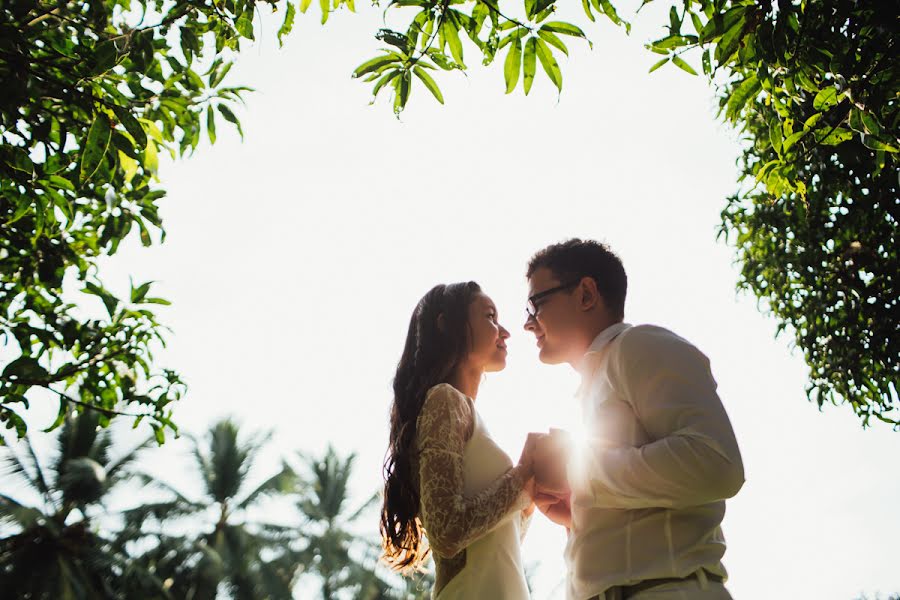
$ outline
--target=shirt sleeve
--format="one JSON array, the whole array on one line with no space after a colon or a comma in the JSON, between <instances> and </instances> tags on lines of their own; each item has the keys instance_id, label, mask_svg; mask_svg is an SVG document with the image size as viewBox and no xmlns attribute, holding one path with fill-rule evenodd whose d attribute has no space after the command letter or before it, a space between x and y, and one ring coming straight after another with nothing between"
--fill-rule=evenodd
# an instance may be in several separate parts
<instances>
[{"instance_id":1,"label":"shirt sleeve","mask_svg":"<svg viewBox=\"0 0 900 600\"><path fill-rule=\"evenodd\" d=\"M744 471L738 446L730 422L716 390L708 359L695 347L670 332L656 328L646 330L636 328L626 333L615 351L611 351L608 373L611 385L631 406L638 420L652 441L639 447L618 447L596 440L590 442L585 465L595 507L628 509L656 507L673 508L704 505L734 496L744 483Z\"/></svg>"},{"instance_id":2,"label":"shirt sleeve","mask_svg":"<svg viewBox=\"0 0 900 600\"><path fill-rule=\"evenodd\" d=\"M463 454L466 442L471 435L474 419L473 409L465 396L449 385L440 385L429 392L418 420L417 431L419 453L421 517L431 549L440 556L452 558L472 542L481 537L514 511L524 508L522 500L526 477L522 467L513 467L473 497L464 495Z\"/></svg>"}]
</instances>

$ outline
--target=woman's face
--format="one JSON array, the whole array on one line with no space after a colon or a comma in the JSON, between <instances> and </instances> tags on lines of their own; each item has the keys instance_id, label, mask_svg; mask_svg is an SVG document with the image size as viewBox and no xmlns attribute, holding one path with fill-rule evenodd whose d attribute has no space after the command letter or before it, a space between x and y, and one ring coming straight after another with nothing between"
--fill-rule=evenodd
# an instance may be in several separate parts
<instances>
[{"instance_id":1,"label":"woman's face","mask_svg":"<svg viewBox=\"0 0 900 600\"><path fill-rule=\"evenodd\" d=\"M472 366L482 368L487 372L501 371L505 367L507 354L506 341L509 337L509 332L499 324L496 306L490 298L482 292L478 292L469 306L469 323L471 336L468 355L465 360Z\"/></svg>"}]
</instances>

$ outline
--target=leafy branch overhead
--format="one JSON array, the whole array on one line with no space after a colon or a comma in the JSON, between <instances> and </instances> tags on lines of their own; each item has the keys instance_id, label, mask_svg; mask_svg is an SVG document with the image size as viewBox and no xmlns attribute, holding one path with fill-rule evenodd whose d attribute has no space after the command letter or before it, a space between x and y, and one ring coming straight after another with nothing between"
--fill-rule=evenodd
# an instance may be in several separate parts
<instances>
[{"instance_id":1,"label":"leafy branch overhead","mask_svg":"<svg viewBox=\"0 0 900 600\"><path fill-rule=\"evenodd\" d=\"M669 64L692 76L701 73L718 89L721 116L745 135L740 188L722 213L722 233L735 242L742 271L739 287L754 292L779 321L778 332L790 331L811 368L807 395L818 404L848 402L866 426L873 417L900 427L900 337L897 223L900 211L896 157L900 146L897 102L900 92L895 27L900 20L900 5L867 0L839 4L822 0L791 0L768 3L754 0L683 0L670 4L664 35L645 45L650 52L662 56L648 69L651 73ZM373 83L374 96L391 89L395 114L407 107L416 78L441 104L445 101L431 72L466 70L463 53L477 51L486 66L501 55L506 93L520 86L527 95L533 86L538 65L560 93L564 81L557 57L568 52L564 37L588 38L579 25L551 20L558 4L550 0L528 0L502 7L490 0L451 1L397 0L387 9L414 8L407 31L380 30L375 36L389 46L357 68L353 76ZM609 0L581 0L585 16L592 23L598 12L630 33L630 24L621 18ZM510 15L510 5L520 6L521 19Z\"/></svg>"},{"instance_id":2,"label":"leafy branch overhead","mask_svg":"<svg viewBox=\"0 0 900 600\"><path fill-rule=\"evenodd\" d=\"M3 46L0 50L0 76L5 90L0 98L0 219L0 329L10 361L0 367L0 421L22 437L27 427L19 410L27 408L34 389L48 392L59 401L58 425L69 408L99 410L102 426L113 416L124 414L149 421L161 442L166 428L175 431L170 405L183 394L184 386L176 372L155 366L153 351L164 343L165 329L157 320L154 308L169 302L149 295L150 283L133 286L127 301L104 287L96 259L113 254L132 231L145 247L165 238L158 202L165 194L158 181L160 151L174 157L192 154L205 130L211 144L216 138L216 122L219 117L241 129L232 107L249 88L224 83L242 39L252 39L255 2L175 3L162 11L162 4L121 1L88 8L80 3L15 2L1 5ZM83 317L92 297L106 309L104 317Z\"/></svg>"},{"instance_id":3,"label":"leafy branch overhead","mask_svg":"<svg viewBox=\"0 0 900 600\"><path fill-rule=\"evenodd\" d=\"M27 428L21 411L38 397L56 397L61 418L71 408L99 410L101 425L120 414L149 422L159 439L174 428L171 406L185 391L177 372L157 366L153 354L167 337L155 311L167 301L150 294L150 284L133 285L125 295L106 288L98 260L115 252L129 236L148 246L165 239L158 204L165 194L158 179L160 152L175 158L193 154L204 135L214 144L224 121L243 135L235 109L249 88L225 83L243 41L255 39L254 19L263 7L284 14L277 36L282 42L305 12L316 9L324 24L336 10L356 11L353 0L261 0L204 0L170 3L112 0L101 5L29 0L1 4L0 98L0 327L6 363L0 365L0 423L21 437ZM900 425L900 306L897 224L900 213L897 167L900 63L896 60L900 4L868 0L835 3L824 0L682 0L670 3L662 36L648 43L650 71L671 65L688 75L702 74L717 90L721 115L744 135L737 191L722 210L722 234L735 246L741 270L738 286L753 292L802 351L810 368L808 396L819 404L848 402L865 425L873 418ZM504 91L530 93L538 78L563 91L562 59L572 41L589 43L587 32L600 14L629 34L630 26L610 0L582 0L582 23L559 21L554 0L499 3L494 0L396 0L385 8L407 25L374 32L384 47L352 74L372 86L373 99L387 93L397 116L407 107L414 90L425 90L442 104L441 78L478 60L485 65L501 64Z\"/></svg>"},{"instance_id":4,"label":"leafy branch overhead","mask_svg":"<svg viewBox=\"0 0 900 600\"><path fill-rule=\"evenodd\" d=\"M481 63L489 66L504 50L503 69L507 94L514 91L521 77L525 94L529 93L535 77L537 62L558 91L562 91L562 73L553 51L568 54L568 48L560 36L576 37L588 41L585 33L578 27L570 23L548 20L555 12L556 4L547 0L530 0L525 3L523 20L506 16L495 2L479 0L472 2L429 2L425 0L400 0L390 4L388 9L413 8L417 10L405 32L383 29L376 32L376 38L388 45L381 54L363 63L354 71L353 76L373 83L373 97L386 89L393 90L394 112L399 115L406 106L413 86L413 75L441 104L445 101L438 85L427 71L465 71L464 46L471 44L481 53ZM462 9L467 3L472 5L469 11Z\"/></svg>"}]
</instances>

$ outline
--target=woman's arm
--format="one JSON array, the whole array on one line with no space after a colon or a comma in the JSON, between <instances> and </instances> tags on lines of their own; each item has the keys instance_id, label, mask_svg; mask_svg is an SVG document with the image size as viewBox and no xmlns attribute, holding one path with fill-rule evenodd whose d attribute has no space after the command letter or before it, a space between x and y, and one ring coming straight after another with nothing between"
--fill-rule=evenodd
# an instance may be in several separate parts
<instances>
[{"instance_id":1,"label":"woman's arm","mask_svg":"<svg viewBox=\"0 0 900 600\"><path fill-rule=\"evenodd\" d=\"M440 556L452 557L490 530L512 512L525 508L530 500L523 491L532 476L530 466L521 464L510 469L476 495L469 497L464 496L463 459L464 446L471 435L474 422L473 410L466 397L450 385L440 385L431 391L425 401L417 426L419 458L421 515L430 547Z\"/></svg>"}]
</instances>

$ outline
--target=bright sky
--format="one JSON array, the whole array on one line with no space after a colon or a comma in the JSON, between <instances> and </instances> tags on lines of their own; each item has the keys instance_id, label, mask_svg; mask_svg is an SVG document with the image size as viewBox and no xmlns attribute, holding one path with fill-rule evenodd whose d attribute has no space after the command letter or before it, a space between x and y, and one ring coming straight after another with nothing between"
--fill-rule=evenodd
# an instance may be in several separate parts
<instances>
[{"instance_id":1,"label":"bright sky","mask_svg":"<svg viewBox=\"0 0 900 600\"><path fill-rule=\"evenodd\" d=\"M729 504L726 521L728 585L736 598L850 600L861 594L900 592L896 542L900 537L900 482L895 461L900 452L900 435L881 425L864 432L848 407L828 407L822 412L804 399L805 365L786 339L774 341L775 321L759 313L753 297L736 295L732 249L715 239L720 210L735 188L738 137L715 119L716 100L704 80L667 67L648 76L655 57L641 47L666 19L661 9L641 15L630 38L602 22L589 28L595 49L573 40L569 60L560 59L566 81L561 99L540 71L530 97L503 94L502 63L485 70L469 45L469 74L439 74L447 105L442 107L420 86L399 123L384 100L370 108L370 86L349 78L353 69L380 47L371 35L381 26L380 11L361 5L361 15L337 14L322 29L314 6L279 51L274 37L281 15L263 14L259 44L246 47L228 79L257 88L240 114L246 136L243 143L220 122L218 143L183 161L163 164L161 176L169 195L161 207L169 235L163 246L143 250L135 239L104 267L111 288L123 292L129 276L160 281L155 292L175 302L161 317L175 332L159 363L179 369L191 386L175 419L185 431L203 431L217 416L234 415L248 428L273 429L276 437L258 480L278 468L274 458L301 450L320 453L328 443L358 456L353 484L357 501L379 489L392 377L415 302L435 283L475 279L498 304L501 322L513 332L507 371L486 378L477 406L499 444L517 458L527 431L570 426L580 417L572 395L579 382L571 370L540 364L533 341L522 329L526 288L524 266L534 250L574 235L607 241L623 258L630 282L626 321L664 325L697 344L709 357L746 462L747 484ZM525 562L538 562L535 599L561 598L563 533L538 517L524 545ZM157 452L155 470L186 490L196 489L192 474L160 457L184 456L184 439ZM375 537L378 523L373 513L362 529Z\"/></svg>"}]
</instances>

